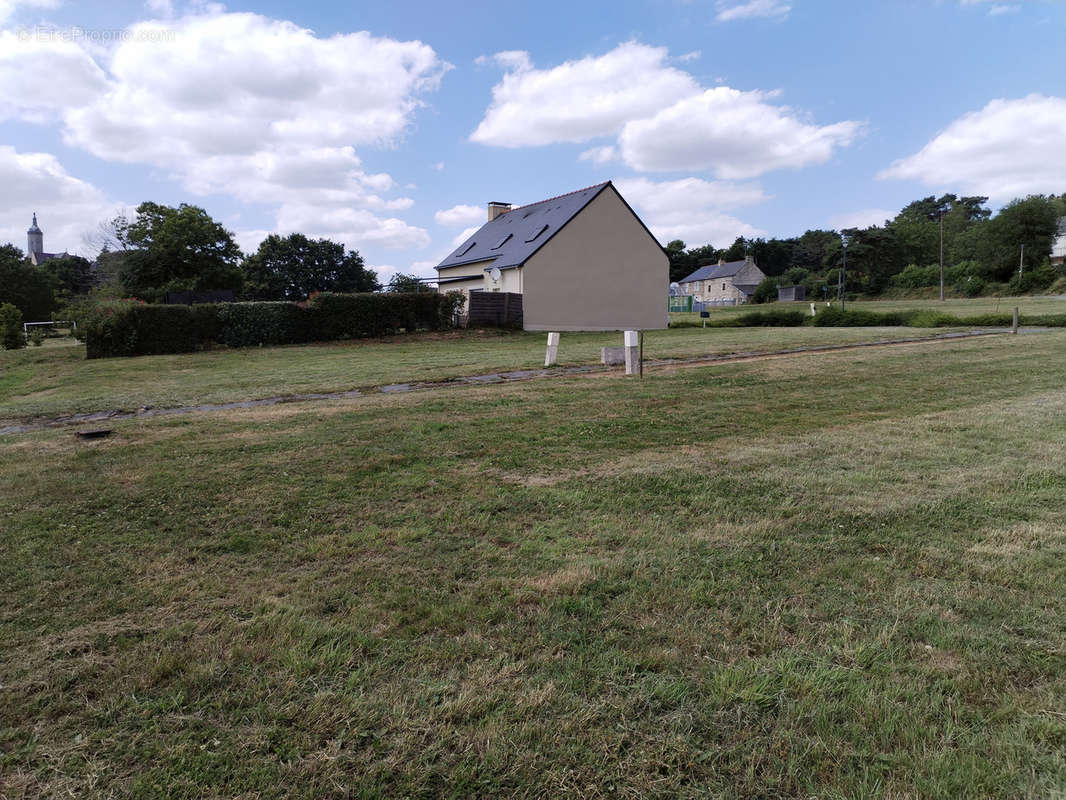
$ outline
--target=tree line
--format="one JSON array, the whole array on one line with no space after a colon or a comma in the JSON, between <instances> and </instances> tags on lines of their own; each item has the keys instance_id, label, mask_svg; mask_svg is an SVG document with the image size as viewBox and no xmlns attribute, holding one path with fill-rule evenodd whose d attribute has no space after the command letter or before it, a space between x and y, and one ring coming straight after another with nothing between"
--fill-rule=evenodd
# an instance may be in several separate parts
<instances>
[{"instance_id":1,"label":"tree line","mask_svg":"<svg viewBox=\"0 0 1066 800\"><path fill-rule=\"evenodd\" d=\"M763 239L738 237L729 248L717 249L710 245L689 248L678 239L665 246L670 260L670 280L678 282L701 266L722 260L733 261L750 256L768 277L756 293L756 300L775 299L777 285L804 285L809 297L835 296L845 254L841 234L847 238L847 292L874 297L939 285L942 241L946 290L956 295L1015 294L1046 291L1066 274L1050 265L1049 259L1060 219L1066 215L1066 195L1034 195L1013 200L993 216L987 205L988 197L946 194L915 200L882 225L836 230L809 230L797 237Z\"/></svg>"},{"instance_id":2,"label":"tree line","mask_svg":"<svg viewBox=\"0 0 1066 800\"><path fill-rule=\"evenodd\" d=\"M141 202L132 218L120 216L101 224L92 241L101 250L94 263L77 255L50 259L35 267L16 245L0 245L0 302L14 305L26 320L46 320L73 300L90 292L99 297L134 297L149 302L161 302L168 292L231 290L239 300L305 300L317 292L361 293L382 291L433 291L412 276L398 275L384 288L374 271L366 267L361 254L327 238L312 239L298 232L285 236L273 234L265 238L254 253L244 254L231 233L200 207L184 204L174 207L151 202Z\"/></svg>"}]
</instances>

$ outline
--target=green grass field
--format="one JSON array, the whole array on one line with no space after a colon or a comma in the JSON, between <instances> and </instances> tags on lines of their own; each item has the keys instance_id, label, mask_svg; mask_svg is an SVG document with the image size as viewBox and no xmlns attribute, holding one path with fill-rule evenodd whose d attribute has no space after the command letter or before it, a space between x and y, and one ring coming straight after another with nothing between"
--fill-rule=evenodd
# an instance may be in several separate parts
<instances>
[{"instance_id":1,"label":"green grass field","mask_svg":"<svg viewBox=\"0 0 1066 800\"><path fill-rule=\"evenodd\" d=\"M1066 393L1066 331L1053 331L654 371L642 381L613 374L114 423L110 439L81 443L66 429L0 437L0 797L268 798L547 797L1048 798L1066 792ZM353 359L352 376L470 369L428 343L233 352L96 362L15 361L21 383L5 382L4 406L43 407L36 370L55 370L56 396L83 400L132 392L87 367L147 385L151 372L178 397L185 369L191 396L267 387L301 373L287 358L298 351L319 365L307 380L327 383L336 352ZM462 343L504 361L541 343L508 337ZM63 394L64 375L95 383L100 395Z\"/></svg>"},{"instance_id":2,"label":"green grass field","mask_svg":"<svg viewBox=\"0 0 1066 800\"><path fill-rule=\"evenodd\" d=\"M848 309L862 309L880 312L907 311L921 309L932 309L963 318L985 314L1010 314L1015 306L1019 307L1021 315L1056 314L1066 313L1066 298L1054 296L1026 296L1022 297L990 297L966 299L957 298L940 301L935 299L879 300L849 301L845 304ZM784 308L808 311L812 297L805 301L715 308L710 310L712 320L733 316L756 310ZM688 312L672 314L673 318L686 321L699 320L699 313ZM815 306L824 307L824 301L819 301ZM839 308L839 301L833 301L832 306Z\"/></svg>"},{"instance_id":3,"label":"green grass field","mask_svg":"<svg viewBox=\"0 0 1066 800\"><path fill-rule=\"evenodd\" d=\"M0 424L79 412L196 405L319 392L333 392L409 381L432 380L543 366L546 335L532 333L463 331L445 334L423 334L396 338L288 347L235 349L169 356L85 360L85 347L70 345L0 351ZM692 356L874 341L886 338L926 337L939 332L931 329L876 328L832 329L703 329L681 328L646 333L645 354L648 359ZM621 346L621 333L587 334L563 334L558 361L563 365L598 363L602 345Z\"/></svg>"}]
</instances>

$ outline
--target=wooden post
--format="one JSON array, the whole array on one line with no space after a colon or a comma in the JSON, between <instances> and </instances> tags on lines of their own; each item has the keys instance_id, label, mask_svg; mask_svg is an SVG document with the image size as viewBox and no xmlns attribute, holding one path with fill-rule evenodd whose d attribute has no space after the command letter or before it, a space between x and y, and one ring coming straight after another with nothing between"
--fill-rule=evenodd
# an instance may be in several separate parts
<instances>
[{"instance_id":1,"label":"wooden post","mask_svg":"<svg viewBox=\"0 0 1066 800\"><path fill-rule=\"evenodd\" d=\"M545 361L545 367L554 366L557 362L557 357L560 334L557 332L548 332L546 356Z\"/></svg>"},{"instance_id":2,"label":"wooden post","mask_svg":"<svg viewBox=\"0 0 1066 800\"><path fill-rule=\"evenodd\" d=\"M637 374L639 367L638 363L639 359L639 343L638 332L634 330L626 330L624 334L625 368L625 375L632 375Z\"/></svg>"},{"instance_id":3,"label":"wooden post","mask_svg":"<svg viewBox=\"0 0 1066 800\"><path fill-rule=\"evenodd\" d=\"M1018 333L1019 319L1019 309L1016 305L1013 310L1012 333L1016 335Z\"/></svg>"},{"instance_id":4,"label":"wooden post","mask_svg":"<svg viewBox=\"0 0 1066 800\"><path fill-rule=\"evenodd\" d=\"M639 376L642 380L643 376L643 354L644 332L640 330L639 337Z\"/></svg>"}]
</instances>

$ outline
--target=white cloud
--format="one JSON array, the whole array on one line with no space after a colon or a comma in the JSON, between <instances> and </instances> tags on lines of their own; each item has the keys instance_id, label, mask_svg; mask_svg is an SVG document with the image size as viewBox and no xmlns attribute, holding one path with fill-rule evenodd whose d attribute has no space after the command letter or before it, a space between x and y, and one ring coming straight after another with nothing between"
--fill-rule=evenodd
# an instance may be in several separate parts
<instances>
[{"instance_id":1,"label":"white cloud","mask_svg":"<svg viewBox=\"0 0 1066 800\"><path fill-rule=\"evenodd\" d=\"M612 145L595 147L584 151L579 155L579 160L585 160L590 161L596 164L602 164L609 163L616 160L618 156L617 148Z\"/></svg>"},{"instance_id":2,"label":"white cloud","mask_svg":"<svg viewBox=\"0 0 1066 800\"><path fill-rule=\"evenodd\" d=\"M1014 13L1020 11L1021 5L1016 3L1010 4L1001 3L996 0L960 0L961 6L981 6L990 3L988 14L990 16L997 16L1009 13Z\"/></svg>"},{"instance_id":3,"label":"white cloud","mask_svg":"<svg viewBox=\"0 0 1066 800\"><path fill-rule=\"evenodd\" d=\"M454 249L480 229L481 224L468 227L454 237L452 241L450 249ZM440 257L442 261L444 256ZM434 262L434 264L439 263L439 262Z\"/></svg>"},{"instance_id":4,"label":"white cloud","mask_svg":"<svg viewBox=\"0 0 1066 800\"><path fill-rule=\"evenodd\" d=\"M515 65L493 89L493 100L470 140L503 147L533 146L559 142L580 142L604 136L617 136L617 145L601 144L582 151L578 159L602 164L619 158L638 171L713 170L720 179L746 179L774 169L801 167L826 162L837 148L851 143L864 127L861 122L847 121L821 126L808 122L795 110L770 103L776 92L740 91L726 87L703 89L692 75L667 64L668 50L628 41L602 56L592 56L547 69L536 69L514 52L497 54L504 63Z\"/></svg>"},{"instance_id":5,"label":"white cloud","mask_svg":"<svg viewBox=\"0 0 1066 800\"><path fill-rule=\"evenodd\" d=\"M881 179L916 180L926 185L963 193L985 195L998 202L1033 193L1061 192L1066 186L1066 160L1063 156L1063 132L1066 128L1066 99L1033 94L1019 99L995 99L979 111L968 113L954 121L918 152L896 161L876 176Z\"/></svg>"},{"instance_id":6,"label":"white cloud","mask_svg":"<svg viewBox=\"0 0 1066 800\"><path fill-rule=\"evenodd\" d=\"M756 91L744 92L721 86L674 103L651 117L628 122L618 138L623 158L630 166L642 171L712 169L718 178L731 179L751 178L774 169L799 167L826 162L836 148L849 144L861 132L862 124L853 120L820 127L801 121L790 108L767 103L774 94Z\"/></svg>"},{"instance_id":7,"label":"white cloud","mask_svg":"<svg viewBox=\"0 0 1066 800\"><path fill-rule=\"evenodd\" d=\"M457 205L451 208L437 211L434 216L435 221L441 225L449 227L465 226L487 220L487 209L478 206L464 205Z\"/></svg>"},{"instance_id":8,"label":"white cloud","mask_svg":"<svg viewBox=\"0 0 1066 800\"><path fill-rule=\"evenodd\" d=\"M883 209L871 208L833 215L829 219L830 227L837 230L853 228L859 228L863 229L873 226L883 226L886 220L894 219L897 215L898 211Z\"/></svg>"},{"instance_id":9,"label":"white cloud","mask_svg":"<svg viewBox=\"0 0 1066 800\"><path fill-rule=\"evenodd\" d=\"M244 229L237 229L233 231L234 238L241 250L246 253L253 253L257 251L261 242L274 232L269 230L259 229L248 230Z\"/></svg>"},{"instance_id":10,"label":"white cloud","mask_svg":"<svg viewBox=\"0 0 1066 800\"><path fill-rule=\"evenodd\" d=\"M678 57L677 61L684 62L682 63L700 59L702 51L698 50L694 50L686 53Z\"/></svg>"},{"instance_id":11,"label":"white cloud","mask_svg":"<svg viewBox=\"0 0 1066 800\"><path fill-rule=\"evenodd\" d=\"M0 244L11 242L21 249L26 247L26 232L34 212L38 213L38 222L44 233L44 249L49 252L69 252L95 256L83 242L83 236L93 231L100 222L114 217L121 209L121 205L110 200L98 188L69 174L55 156L47 153L20 153L10 146L0 145L0 185L5 188L0 194Z\"/></svg>"},{"instance_id":12,"label":"white cloud","mask_svg":"<svg viewBox=\"0 0 1066 800\"><path fill-rule=\"evenodd\" d=\"M786 18L791 10L791 4L778 0L749 0L749 2L739 4L723 2L718 3L718 13L715 18L721 22L731 21L740 19L763 18L769 18L780 21Z\"/></svg>"},{"instance_id":13,"label":"white cloud","mask_svg":"<svg viewBox=\"0 0 1066 800\"><path fill-rule=\"evenodd\" d=\"M509 70L494 88L492 103L470 139L477 143L506 147L536 146L557 142L581 142L599 136L616 134L628 120L648 116L664 105L697 93L700 89L692 76L666 64L668 50L627 41L602 56L591 56L543 70L533 68L527 53L512 52L497 54L496 59Z\"/></svg>"},{"instance_id":14,"label":"white cloud","mask_svg":"<svg viewBox=\"0 0 1066 800\"><path fill-rule=\"evenodd\" d=\"M64 140L105 160L147 165L166 170L194 194L221 193L276 208L279 229L306 220L317 226L307 234L331 234L355 247L361 242L401 247L429 241L427 233L396 218L376 214L405 210L414 203L410 198L384 196L394 187L391 176L366 172L354 147L391 147L402 138L425 92L435 89L448 67L429 46L360 32L321 38L291 23L248 13L226 13L210 4L191 4L203 12L164 23L143 21L130 27L119 43L94 59L88 50L68 41L14 41L5 33L0 54L0 114L40 119L62 116ZM25 78L38 63L49 77L48 91L37 93ZM166 13L165 4L156 2L155 10Z\"/></svg>"},{"instance_id":15,"label":"white cloud","mask_svg":"<svg viewBox=\"0 0 1066 800\"><path fill-rule=\"evenodd\" d=\"M622 196L631 203L663 246L673 239L681 239L692 245L711 243L720 246L731 244L737 236L754 237L766 235L765 231L743 222L727 212L728 209L760 203L769 198L758 185L708 181L693 177L680 180L657 182L642 178L618 180L615 184Z\"/></svg>"},{"instance_id":16,"label":"white cloud","mask_svg":"<svg viewBox=\"0 0 1066 800\"><path fill-rule=\"evenodd\" d=\"M437 277L438 274L435 268L444 258L446 253L437 260L428 260L416 261L412 263L405 273L414 275L418 277Z\"/></svg>"},{"instance_id":17,"label":"white cloud","mask_svg":"<svg viewBox=\"0 0 1066 800\"><path fill-rule=\"evenodd\" d=\"M53 119L64 109L84 105L105 91L107 87L106 75L87 52L75 42L61 37L38 37L21 35L11 31L0 31L0 118L17 117L34 121Z\"/></svg>"},{"instance_id":18,"label":"white cloud","mask_svg":"<svg viewBox=\"0 0 1066 800\"><path fill-rule=\"evenodd\" d=\"M174 9L172 0L146 0L145 5L146 9L164 18L170 18L174 16Z\"/></svg>"},{"instance_id":19,"label":"white cloud","mask_svg":"<svg viewBox=\"0 0 1066 800\"><path fill-rule=\"evenodd\" d=\"M57 7L62 4L62 0L0 0L0 24L12 17L20 6L25 7L52 9Z\"/></svg>"}]
</instances>

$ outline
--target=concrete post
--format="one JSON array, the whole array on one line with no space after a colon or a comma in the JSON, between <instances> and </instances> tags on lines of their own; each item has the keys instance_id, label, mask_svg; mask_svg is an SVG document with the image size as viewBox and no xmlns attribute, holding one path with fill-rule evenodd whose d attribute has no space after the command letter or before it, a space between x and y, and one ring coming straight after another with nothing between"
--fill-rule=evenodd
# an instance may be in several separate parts
<instances>
[{"instance_id":1,"label":"concrete post","mask_svg":"<svg viewBox=\"0 0 1066 800\"><path fill-rule=\"evenodd\" d=\"M626 330L624 334L625 364L625 375L634 375L638 373L640 365L639 342L638 332Z\"/></svg>"},{"instance_id":2,"label":"concrete post","mask_svg":"<svg viewBox=\"0 0 1066 800\"><path fill-rule=\"evenodd\" d=\"M559 332L549 332L548 334L546 355L545 360L545 367L549 367L555 365L557 361L558 348L560 336Z\"/></svg>"},{"instance_id":3,"label":"concrete post","mask_svg":"<svg viewBox=\"0 0 1066 800\"><path fill-rule=\"evenodd\" d=\"M1012 334L1018 334L1019 318L1019 308L1015 306L1013 310L1012 329Z\"/></svg>"}]
</instances>

